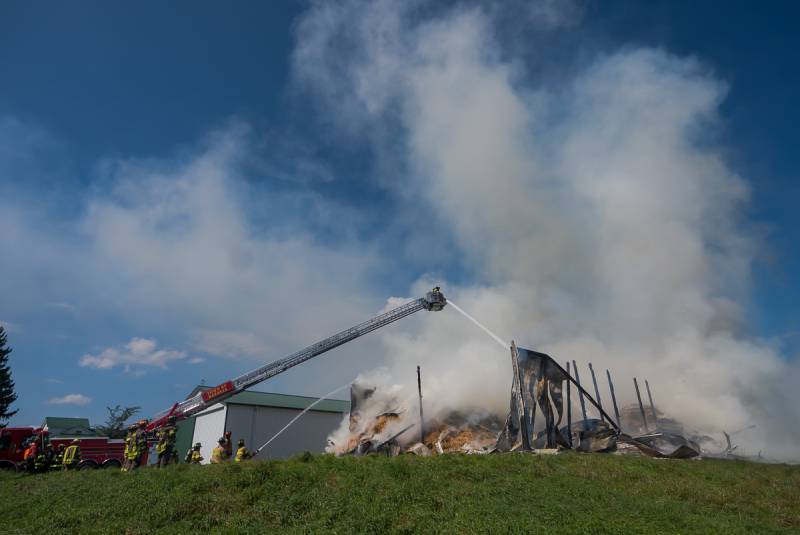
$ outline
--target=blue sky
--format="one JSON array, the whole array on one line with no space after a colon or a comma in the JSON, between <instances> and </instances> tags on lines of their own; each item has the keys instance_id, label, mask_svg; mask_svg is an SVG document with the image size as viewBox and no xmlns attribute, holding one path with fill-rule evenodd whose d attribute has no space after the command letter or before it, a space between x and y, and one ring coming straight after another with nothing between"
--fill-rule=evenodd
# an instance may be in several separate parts
<instances>
[{"instance_id":1,"label":"blue sky","mask_svg":"<svg viewBox=\"0 0 800 535\"><path fill-rule=\"evenodd\" d=\"M796 7L789 2L760 6L747 2L654 2L412 3L406 8L345 2L340 6L299 2L170 2L49 4L9 1L0 5L0 245L0 319L8 329L20 412L12 424L36 424L46 415L84 415L101 422L106 404L141 405L147 415L171 404L202 380L215 384L374 314L390 296L413 296L430 281L444 281L487 314L512 291L547 303L547 310L508 307L515 320L492 314L501 335L566 349L580 326L606 348L644 343L621 335L624 316L601 324L572 310L631 304L626 290L601 291L563 252L576 243L596 265L607 259L591 236L570 230L594 223L577 216L586 204L557 187L544 207L561 206L550 217L564 221L542 244L532 239L541 221L509 226L502 217L512 186L493 176L529 166L522 153L536 154L544 183L585 172L576 162L588 153L589 121L606 122L608 132L625 135L623 126L597 109L617 110L640 98L664 104L664 118L692 115L686 124L660 130L663 120L644 121L650 106L622 112L642 123L622 154L605 162L612 173L644 168L664 155L636 151L646 139L688 134L674 145L686 164L669 171L716 177L694 194L695 181L664 192L678 208L702 199L699 211L675 216L700 236L699 264L722 268L653 293L659 296L698 292L713 311L703 340L714 340L720 323L728 335L791 362L800 347L798 216L798 89ZM423 320L415 321L263 385L265 390L321 395L390 354L401 353L428 336ZM542 141L521 152L493 146L497 158L477 183L454 184L450 174L463 147L482 147L493 139L517 139L520 132ZM636 327L653 347L669 347L674 333L659 332L672 319L657 318ZM534 324L554 309L576 319L520 334L516 323ZM636 265L626 277L633 291L668 262ZM437 100L439 73L467 80ZM511 253L535 259L514 271L495 265ZM563 230L570 244L548 249ZM665 267L658 281L683 279ZM656 87L653 94L629 93L632 87ZM547 257L564 261L550 276ZM467 108L441 112L463 97ZM520 109L540 122L517 121ZM549 161L546 153L563 151L564 160ZM461 95L473 84L487 92ZM641 187L660 189L658 180Z\"/></svg>"}]
</instances>

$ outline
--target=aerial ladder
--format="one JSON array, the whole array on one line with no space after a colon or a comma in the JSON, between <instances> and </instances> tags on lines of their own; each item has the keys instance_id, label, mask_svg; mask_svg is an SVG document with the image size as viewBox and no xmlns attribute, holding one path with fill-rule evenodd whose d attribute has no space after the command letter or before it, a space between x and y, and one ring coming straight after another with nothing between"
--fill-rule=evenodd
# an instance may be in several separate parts
<instances>
[{"instance_id":1,"label":"aerial ladder","mask_svg":"<svg viewBox=\"0 0 800 535\"><path fill-rule=\"evenodd\" d=\"M439 287L435 287L424 296L404 304L353 327L342 331L292 354L201 392L183 401L176 403L169 409L158 414L147 424L146 431L154 431L165 424L172 416L177 420L187 418L242 391L288 370L293 367L362 336L410 315L422 310L441 311L448 302Z\"/></svg>"}]
</instances>

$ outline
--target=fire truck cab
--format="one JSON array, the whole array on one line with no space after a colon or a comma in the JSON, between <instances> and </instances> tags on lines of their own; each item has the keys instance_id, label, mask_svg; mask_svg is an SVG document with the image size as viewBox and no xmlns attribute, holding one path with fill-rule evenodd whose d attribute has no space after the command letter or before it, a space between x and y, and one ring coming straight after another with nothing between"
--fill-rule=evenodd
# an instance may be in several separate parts
<instances>
[{"instance_id":1,"label":"fire truck cab","mask_svg":"<svg viewBox=\"0 0 800 535\"><path fill-rule=\"evenodd\" d=\"M40 447L44 447L49 441L56 449L61 444L68 446L75 437L50 437L49 432L43 428L25 427L8 428L0 429L0 469L6 469L19 470L23 468L23 460L24 450L31 440L40 441ZM106 437L80 437L79 439L81 451L81 462L78 469L111 468L118 468L122 465L124 450L124 439L110 439Z\"/></svg>"}]
</instances>

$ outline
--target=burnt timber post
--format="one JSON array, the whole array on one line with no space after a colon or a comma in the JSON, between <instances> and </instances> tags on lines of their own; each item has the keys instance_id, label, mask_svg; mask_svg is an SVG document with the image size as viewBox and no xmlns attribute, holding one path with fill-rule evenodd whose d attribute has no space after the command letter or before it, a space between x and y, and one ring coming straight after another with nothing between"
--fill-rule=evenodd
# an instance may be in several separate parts
<instances>
[{"instance_id":1,"label":"burnt timber post","mask_svg":"<svg viewBox=\"0 0 800 535\"><path fill-rule=\"evenodd\" d=\"M596 396L596 400L601 409L602 408L602 404L599 392L599 390L594 370L592 364L588 362L588 367L589 367L592 378L594 389ZM601 421L605 421L605 419L601 411Z\"/></svg>"},{"instance_id":2,"label":"burnt timber post","mask_svg":"<svg viewBox=\"0 0 800 535\"><path fill-rule=\"evenodd\" d=\"M417 369L418 388L419 402L419 414L420 436L420 443L424 443L424 429L423 406L423 401L421 387L421 374L420 367L418 364Z\"/></svg>"},{"instance_id":3,"label":"burnt timber post","mask_svg":"<svg viewBox=\"0 0 800 535\"><path fill-rule=\"evenodd\" d=\"M571 382L568 378L567 383L567 432L568 440L570 448L573 448L572 429L571 431L572 423L572 416L571 393ZM566 366L567 375L570 376L570 363L571 362L567 361Z\"/></svg>"},{"instance_id":4,"label":"burnt timber post","mask_svg":"<svg viewBox=\"0 0 800 535\"><path fill-rule=\"evenodd\" d=\"M658 431L658 419L656 411L650 389L649 384L647 380L645 380L645 384L651 408L655 430Z\"/></svg>"},{"instance_id":5,"label":"burnt timber post","mask_svg":"<svg viewBox=\"0 0 800 535\"><path fill-rule=\"evenodd\" d=\"M580 382L578 369L575 360L573 360L573 369L575 376L576 385L580 388L578 388L579 398L582 412L583 422L583 426L586 430L587 422L586 424L587 416L584 397L583 393L583 389Z\"/></svg>"},{"instance_id":6,"label":"burnt timber post","mask_svg":"<svg viewBox=\"0 0 800 535\"><path fill-rule=\"evenodd\" d=\"M646 416L641 398L639 386L635 376L633 379L639 407L641 415L643 420L645 431L647 433L649 433L649 428L647 422Z\"/></svg>"},{"instance_id":7,"label":"burnt timber post","mask_svg":"<svg viewBox=\"0 0 800 535\"><path fill-rule=\"evenodd\" d=\"M617 423L621 430L621 423L620 416L617 404L614 387L609 370L607 369L606 371L611 395Z\"/></svg>"}]
</instances>

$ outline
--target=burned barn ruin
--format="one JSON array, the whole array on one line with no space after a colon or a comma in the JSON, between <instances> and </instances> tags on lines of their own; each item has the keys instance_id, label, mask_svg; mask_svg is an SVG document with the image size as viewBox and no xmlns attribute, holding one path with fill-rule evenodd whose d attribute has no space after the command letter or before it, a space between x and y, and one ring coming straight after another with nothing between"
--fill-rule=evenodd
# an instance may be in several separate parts
<instances>
[{"instance_id":1,"label":"burned barn ruin","mask_svg":"<svg viewBox=\"0 0 800 535\"><path fill-rule=\"evenodd\" d=\"M595 370L589 365L593 394L583 384L575 361L563 367L547 354L519 347L512 342L510 350L512 375L508 415L504 420L489 412L473 411L469 414L458 411L424 421L422 407L422 392L420 382L419 418L411 407L404 406L390 393L355 383L351 387L351 411L349 416L347 437L339 443L330 440L327 451L338 454L361 455L371 453L394 455L405 453L424 455L451 453L478 454L508 452L555 453L572 450L589 453L609 452L667 458L691 458L700 456L701 449L697 442L685 436L681 425L656 411L649 383L644 384L649 407L645 405L638 380L633 379L638 403L620 408L610 371L606 370L611 406L602 404Z\"/></svg>"}]
</instances>

